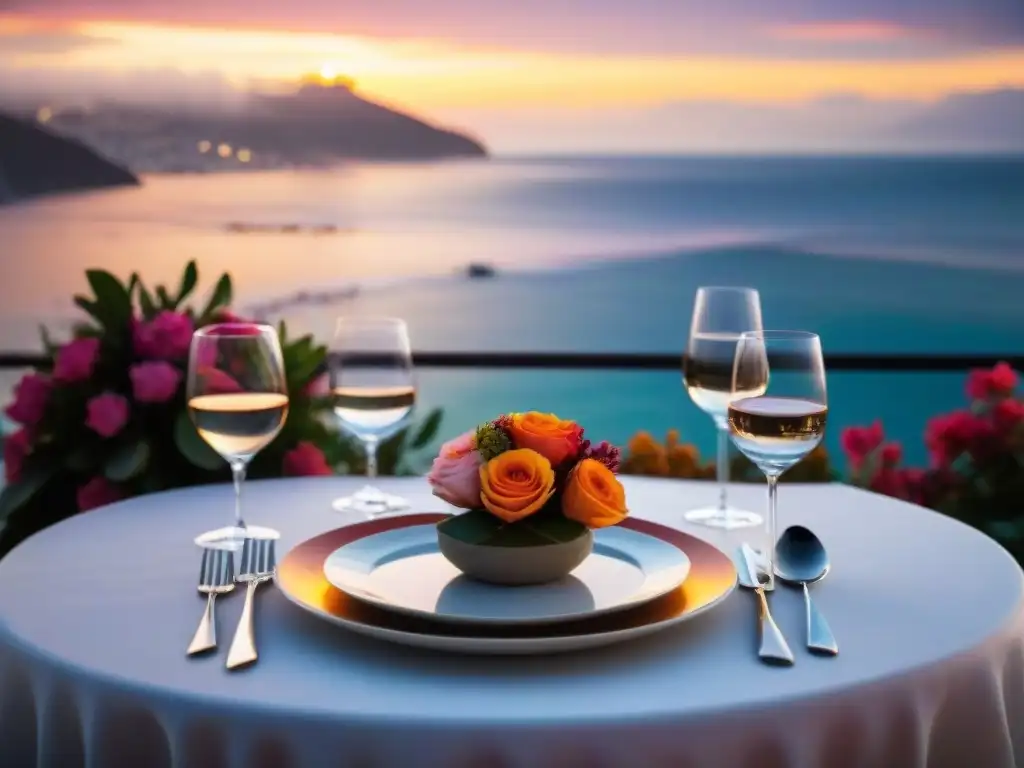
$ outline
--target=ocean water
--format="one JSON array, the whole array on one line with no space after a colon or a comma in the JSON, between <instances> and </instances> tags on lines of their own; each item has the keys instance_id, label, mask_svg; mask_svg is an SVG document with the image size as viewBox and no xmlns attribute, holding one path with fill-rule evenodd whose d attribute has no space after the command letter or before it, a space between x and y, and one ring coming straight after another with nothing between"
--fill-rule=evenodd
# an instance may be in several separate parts
<instances>
[{"instance_id":1,"label":"ocean water","mask_svg":"<svg viewBox=\"0 0 1024 768\"><path fill-rule=\"evenodd\" d=\"M67 328L71 295L84 287L83 269L98 266L126 275L136 269L149 281L174 280L187 258L198 259L205 287L224 269L235 277L239 310L287 318L292 327L327 338L338 314L381 313L406 317L419 350L681 352L686 342L695 289L705 284L743 284L760 289L766 327L808 329L820 333L827 352L1024 353L1024 158L735 158L529 158L416 165L352 165L312 171L147 177L143 187L53 198L1 209L0 349L34 349L39 321ZM593 436L623 442L638 428L659 433L676 426L710 456L714 437L710 421L690 403L675 372L443 371L420 371L421 405L446 407L445 436L507 409L547 408L584 422ZM962 404L962 374L830 373L830 445L835 451L842 426L880 418L914 462L926 459L919 438L929 416ZM471 261L494 265L496 278L470 281L462 272ZM299 225L297 233L238 232L246 227L275 228Z\"/></svg>"}]
</instances>

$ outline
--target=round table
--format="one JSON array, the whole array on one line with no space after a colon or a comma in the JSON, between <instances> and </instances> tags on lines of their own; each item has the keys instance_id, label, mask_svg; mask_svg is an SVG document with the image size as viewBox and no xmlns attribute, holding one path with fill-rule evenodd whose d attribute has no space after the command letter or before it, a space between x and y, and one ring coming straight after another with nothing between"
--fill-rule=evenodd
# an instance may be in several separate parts
<instances>
[{"instance_id":1,"label":"round table","mask_svg":"<svg viewBox=\"0 0 1024 768\"><path fill-rule=\"evenodd\" d=\"M420 651L361 638L304 614L271 587L258 594L256 628L261 660L244 672L226 672L223 659L243 603L238 590L219 605L221 650L217 656L189 660L184 653L204 605L195 588L200 556L191 537L231 516L232 492L229 486L209 486L141 497L72 518L22 543L0 565L0 765L175 768L303 766L501 768L684 768L806 766L893 768L1024 766L1024 574L1008 554L988 538L937 513L841 485L785 486L780 491L780 527L799 522L813 527L829 549L834 569L813 591L841 646L838 658L811 657L803 648L803 609L799 592L781 587L771 597L773 612L798 657L793 668L767 667L755 658L755 597L739 589L717 608L686 624L644 639L597 651L546 657L467 657ZM332 511L330 501L357 488L358 479L318 478L249 483L245 493L247 521L281 529L281 554L299 541L352 520ZM686 507L715 502L714 485L626 477L633 514L679 525ZM417 512L443 509L419 477L381 482L385 490L408 496ZM755 509L764 503L764 487L733 486L732 500Z\"/></svg>"}]
</instances>

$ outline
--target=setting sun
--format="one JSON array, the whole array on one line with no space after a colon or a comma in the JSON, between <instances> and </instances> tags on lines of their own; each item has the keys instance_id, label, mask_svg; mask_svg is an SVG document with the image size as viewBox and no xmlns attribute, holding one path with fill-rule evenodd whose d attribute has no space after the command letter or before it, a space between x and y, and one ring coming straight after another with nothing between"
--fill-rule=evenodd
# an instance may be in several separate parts
<instances>
[{"instance_id":1,"label":"setting sun","mask_svg":"<svg viewBox=\"0 0 1024 768\"><path fill-rule=\"evenodd\" d=\"M325 81L332 81L336 79L338 75L337 68L331 64L324 64L320 70L320 76Z\"/></svg>"}]
</instances>

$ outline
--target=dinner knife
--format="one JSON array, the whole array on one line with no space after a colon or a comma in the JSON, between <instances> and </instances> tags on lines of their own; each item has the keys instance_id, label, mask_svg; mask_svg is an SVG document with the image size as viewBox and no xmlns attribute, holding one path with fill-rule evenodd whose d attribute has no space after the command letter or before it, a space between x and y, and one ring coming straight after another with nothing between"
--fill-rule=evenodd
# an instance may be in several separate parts
<instances>
[{"instance_id":1,"label":"dinner knife","mask_svg":"<svg viewBox=\"0 0 1024 768\"><path fill-rule=\"evenodd\" d=\"M780 630L771 615L767 598L759 577L755 554L747 543L741 545L740 552L751 587L759 599L759 645L758 656L766 663L780 665L792 665L795 661L793 654Z\"/></svg>"}]
</instances>

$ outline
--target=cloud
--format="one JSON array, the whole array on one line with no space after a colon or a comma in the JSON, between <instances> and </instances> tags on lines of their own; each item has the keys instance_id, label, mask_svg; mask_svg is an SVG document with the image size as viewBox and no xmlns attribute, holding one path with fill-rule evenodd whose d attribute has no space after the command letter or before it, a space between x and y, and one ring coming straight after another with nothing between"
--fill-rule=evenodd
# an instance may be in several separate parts
<instances>
[{"instance_id":1,"label":"cloud","mask_svg":"<svg viewBox=\"0 0 1024 768\"><path fill-rule=\"evenodd\" d=\"M425 37L473 45L502 46L528 50L666 54L717 53L755 56L808 56L820 51L821 33L833 35L826 42L837 48L862 45L864 35L875 31L874 43L888 30L925 35L936 49L1016 45L1024 43L1024 3L1019 0L850 0L719 0L713 4L702 0L538 0L379 0L375 2L340 0L175 0L6 0L9 9L38 17L116 19L325 31L381 37ZM799 35L780 41L770 30L806 30L814 39Z\"/></svg>"},{"instance_id":2,"label":"cloud","mask_svg":"<svg viewBox=\"0 0 1024 768\"><path fill-rule=\"evenodd\" d=\"M774 105L722 100L705 100L668 103L644 110L536 110L530 111L446 110L439 115L449 124L473 126L498 153L535 153L596 154L612 152L661 154L684 153L716 153L943 152L947 151L1024 152L1024 137L1016 128L1024 123L1024 89L1003 89L976 93L957 93L935 102L911 100L877 100L854 94L833 93L798 104Z\"/></svg>"},{"instance_id":3,"label":"cloud","mask_svg":"<svg viewBox=\"0 0 1024 768\"><path fill-rule=\"evenodd\" d=\"M767 31L770 36L783 40L840 43L888 42L918 37L924 34L919 30L883 21L843 21L837 22L789 24L769 27Z\"/></svg>"}]
</instances>

